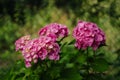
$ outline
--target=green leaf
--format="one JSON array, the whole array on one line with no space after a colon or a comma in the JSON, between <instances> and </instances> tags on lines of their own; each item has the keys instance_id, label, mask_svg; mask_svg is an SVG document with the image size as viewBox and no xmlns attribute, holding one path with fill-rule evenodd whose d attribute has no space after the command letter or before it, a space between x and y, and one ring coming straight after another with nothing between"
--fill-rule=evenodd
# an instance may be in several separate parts
<instances>
[{"instance_id":1,"label":"green leaf","mask_svg":"<svg viewBox=\"0 0 120 80\"><path fill-rule=\"evenodd\" d=\"M74 45L68 45L69 46L65 47L66 49L65 48L66 52L66 53L73 54L79 54L77 53L78 51L75 47Z\"/></svg>"},{"instance_id":2,"label":"green leaf","mask_svg":"<svg viewBox=\"0 0 120 80\"><path fill-rule=\"evenodd\" d=\"M97 58L92 66L93 70L99 72L103 72L107 70L108 70L109 66L107 61L105 59L101 58L98 59Z\"/></svg>"},{"instance_id":3,"label":"green leaf","mask_svg":"<svg viewBox=\"0 0 120 80\"><path fill-rule=\"evenodd\" d=\"M75 43L75 39L73 40L72 41L67 44L69 45L74 44Z\"/></svg>"},{"instance_id":4,"label":"green leaf","mask_svg":"<svg viewBox=\"0 0 120 80\"><path fill-rule=\"evenodd\" d=\"M48 69L50 70L46 70L49 72L47 72L49 76L50 75L52 78L53 79L54 79L58 77L59 77L60 73L60 69L61 71L60 67L54 66Z\"/></svg>"},{"instance_id":5,"label":"green leaf","mask_svg":"<svg viewBox=\"0 0 120 80\"><path fill-rule=\"evenodd\" d=\"M74 67L74 64L72 63L67 63L66 66L66 68L70 68Z\"/></svg>"},{"instance_id":6,"label":"green leaf","mask_svg":"<svg viewBox=\"0 0 120 80\"><path fill-rule=\"evenodd\" d=\"M82 55L78 55L77 60L76 58L76 62L81 64L85 63L86 59L86 57L83 53Z\"/></svg>"},{"instance_id":7,"label":"green leaf","mask_svg":"<svg viewBox=\"0 0 120 80\"><path fill-rule=\"evenodd\" d=\"M62 48L68 43L66 42L61 45L61 51L62 49Z\"/></svg>"},{"instance_id":8,"label":"green leaf","mask_svg":"<svg viewBox=\"0 0 120 80\"><path fill-rule=\"evenodd\" d=\"M82 80L82 78L80 74L78 74L80 73L75 70L77 69L70 68L68 69L66 69L62 71L61 75L62 79L60 80Z\"/></svg>"}]
</instances>

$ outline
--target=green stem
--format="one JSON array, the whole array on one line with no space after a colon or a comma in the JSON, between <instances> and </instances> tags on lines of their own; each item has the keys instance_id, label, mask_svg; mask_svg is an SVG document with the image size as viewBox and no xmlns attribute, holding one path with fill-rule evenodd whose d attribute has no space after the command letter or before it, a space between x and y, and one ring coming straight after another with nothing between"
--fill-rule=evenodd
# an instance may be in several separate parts
<instances>
[{"instance_id":1,"label":"green stem","mask_svg":"<svg viewBox=\"0 0 120 80\"><path fill-rule=\"evenodd\" d=\"M93 55L95 59L96 57L96 51L93 51Z\"/></svg>"},{"instance_id":2,"label":"green stem","mask_svg":"<svg viewBox=\"0 0 120 80\"><path fill-rule=\"evenodd\" d=\"M89 74L89 66L88 55L88 47L87 50L87 67L86 71L87 69L87 74Z\"/></svg>"},{"instance_id":3,"label":"green stem","mask_svg":"<svg viewBox=\"0 0 120 80\"><path fill-rule=\"evenodd\" d=\"M59 43L66 37L64 37L62 38L58 41Z\"/></svg>"},{"instance_id":4,"label":"green stem","mask_svg":"<svg viewBox=\"0 0 120 80\"><path fill-rule=\"evenodd\" d=\"M96 59L96 51L93 51L93 58L95 62ZM96 71L93 70L93 71L96 75Z\"/></svg>"}]
</instances>

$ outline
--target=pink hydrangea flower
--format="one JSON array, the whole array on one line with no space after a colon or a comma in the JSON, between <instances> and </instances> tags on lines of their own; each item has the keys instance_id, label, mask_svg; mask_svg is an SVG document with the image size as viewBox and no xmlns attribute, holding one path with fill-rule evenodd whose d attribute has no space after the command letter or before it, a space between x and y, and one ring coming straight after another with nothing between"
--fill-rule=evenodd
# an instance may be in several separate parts
<instances>
[{"instance_id":1,"label":"pink hydrangea flower","mask_svg":"<svg viewBox=\"0 0 120 80\"><path fill-rule=\"evenodd\" d=\"M24 36L17 40L16 41L15 43L16 51L21 50L23 50L23 47L27 44L30 39L30 35L25 35L27 36Z\"/></svg>"},{"instance_id":2,"label":"pink hydrangea flower","mask_svg":"<svg viewBox=\"0 0 120 80\"><path fill-rule=\"evenodd\" d=\"M31 62L34 61L32 62L37 63L38 59L38 58L42 60L46 59L47 57L51 60L59 60L59 54L60 50L59 46L55 41L55 40L51 38L53 37L45 36L40 36L40 37L29 41L23 48L22 53L24 57L25 61L26 67L31 67Z\"/></svg>"},{"instance_id":3,"label":"pink hydrangea flower","mask_svg":"<svg viewBox=\"0 0 120 80\"><path fill-rule=\"evenodd\" d=\"M60 52L60 48L58 44L56 43L52 44L54 45L48 47L49 53L48 54L48 58L51 60L59 60L59 58L60 58L58 53Z\"/></svg>"},{"instance_id":4,"label":"pink hydrangea flower","mask_svg":"<svg viewBox=\"0 0 120 80\"><path fill-rule=\"evenodd\" d=\"M103 31L99 28L98 27L95 23L82 21L79 21L76 27L74 28L73 32L73 36L76 40L75 46L79 49L82 48L82 49L86 49L88 47L92 47L94 51L95 50L102 44L105 44L105 35Z\"/></svg>"},{"instance_id":5,"label":"pink hydrangea flower","mask_svg":"<svg viewBox=\"0 0 120 80\"><path fill-rule=\"evenodd\" d=\"M39 40L39 45L37 46L41 45L39 46L43 45L42 46L38 52L38 54L41 59L42 60L43 60L47 57L51 60L59 60L58 56L59 57L60 48L58 44L56 43L52 37L44 36L42 36L39 38L40 42ZM54 57L51 59L50 56Z\"/></svg>"},{"instance_id":6,"label":"pink hydrangea flower","mask_svg":"<svg viewBox=\"0 0 120 80\"><path fill-rule=\"evenodd\" d=\"M46 25L46 26L41 29L40 28L39 35L41 36L45 35L44 36L54 35L54 38L62 37L66 37L68 34L68 29L65 25L54 23L53 23Z\"/></svg>"},{"instance_id":7,"label":"pink hydrangea flower","mask_svg":"<svg viewBox=\"0 0 120 80\"><path fill-rule=\"evenodd\" d=\"M35 53L37 53L37 49L35 47L34 42L35 44L34 40L31 40L23 47L22 54L25 60L26 67L31 67L31 62L34 61L32 62L37 63L38 59L38 55Z\"/></svg>"}]
</instances>

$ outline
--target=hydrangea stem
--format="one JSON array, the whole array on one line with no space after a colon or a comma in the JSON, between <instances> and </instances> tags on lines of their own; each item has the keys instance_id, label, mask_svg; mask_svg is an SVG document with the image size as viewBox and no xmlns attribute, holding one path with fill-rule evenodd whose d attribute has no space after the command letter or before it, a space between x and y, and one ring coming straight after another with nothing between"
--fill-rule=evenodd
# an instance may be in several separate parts
<instances>
[{"instance_id":1,"label":"hydrangea stem","mask_svg":"<svg viewBox=\"0 0 120 80\"><path fill-rule=\"evenodd\" d=\"M87 75L89 75L89 65L88 56L89 58L88 47L87 49L86 55L87 57L87 62L86 67L87 65L86 72L87 70Z\"/></svg>"}]
</instances>

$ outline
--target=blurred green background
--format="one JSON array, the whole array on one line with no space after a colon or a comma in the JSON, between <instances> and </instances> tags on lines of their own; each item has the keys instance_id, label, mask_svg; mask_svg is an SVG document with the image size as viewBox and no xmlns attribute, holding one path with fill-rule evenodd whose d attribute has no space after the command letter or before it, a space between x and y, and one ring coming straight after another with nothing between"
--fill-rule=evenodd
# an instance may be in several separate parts
<instances>
[{"instance_id":1,"label":"blurred green background","mask_svg":"<svg viewBox=\"0 0 120 80\"><path fill-rule=\"evenodd\" d=\"M109 70L108 71L109 77L108 75L109 80L120 80L120 54L120 0L68 0L70 1L64 0L0 0L0 78L9 75L11 69L16 62L18 60L21 58L21 54L18 54L15 50L14 42L20 37L29 34L33 36L31 37L36 37L38 32L40 28L50 23L55 22L67 25L71 31L70 35L71 33L72 35L72 30L77 23L78 20L82 20L94 22L102 29L103 29L106 34L106 40L107 46L101 49L104 53L105 52L106 57L109 62L111 66ZM72 37L68 37L65 41L69 41Z\"/></svg>"}]
</instances>

